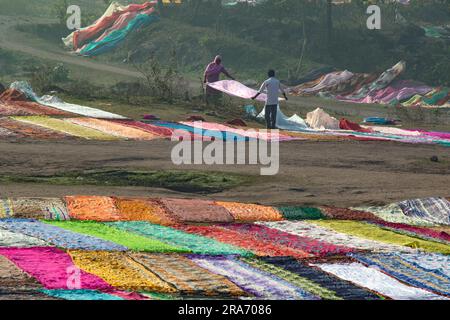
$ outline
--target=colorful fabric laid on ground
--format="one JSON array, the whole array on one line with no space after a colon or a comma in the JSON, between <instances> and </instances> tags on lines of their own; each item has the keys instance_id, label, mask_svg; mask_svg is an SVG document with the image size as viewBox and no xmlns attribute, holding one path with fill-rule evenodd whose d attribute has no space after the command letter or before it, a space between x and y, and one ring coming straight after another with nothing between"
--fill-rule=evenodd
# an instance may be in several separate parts
<instances>
[{"instance_id":1,"label":"colorful fabric laid on ground","mask_svg":"<svg viewBox=\"0 0 450 320\"><path fill-rule=\"evenodd\" d=\"M118 221L120 216L119 211L113 198L109 197L101 196L66 196L65 199L70 217L73 219L82 220L105 221Z\"/></svg>"},{"instance_id":2,"label":"colorful fabric laid on ground","mask_svg":"<svg viewBox=\"0 0 450 320\"><path fill-rule=\"evenodd\" d=\"M445 298L422 289L413 287L407 286L383 273L374 268L366 267L359 263L352 263L348 264L317 264L316 266L327 272L331 273L345 280L377 292L391 299L404 300L440 300Z\"/></svg>"},{"instance_id":3,"label":"colorful fabric laid on ground","mask_svg":"<svg viewBox=\"0 0 450 320\"><path fill-rule=\"evenodd\" d=\"M283 218L287 220L306 220L321 219L325 219L326 217L321 211L320 209L311 207L277 207L278 211L282 214Z\"/></svg>"},{"instance_id":4,"label":"colorful fabric laid on ground","mask_svg":"<svg viewBox=\"0 0 450 320\"><path fill-rule=\"evenodd\" d=\"M326 217L330 219L349 220L355 220L376 221L380 221L380 219L372 213L358 210L354 210L345 208L341 208L326 206L319 207L323 213Z\"/></svg>"},{"instance_id":5,"label":"colorful fabric laid on ground","mask_svg":"<svg viewBox=\"0 0 450 320\"><path fill-rule=\"evenodd\" d=\"M160 201L150 199L128 198L115 198L115 203L117 210L117 214L118 215L114 214L112 220L117 217L117 221L147 221L155 224L162 225L171 225L175 223L175 221L163 207ZM116 210L113 209L115 214Z\"/></svg>"},{"instance_id":6,"label":"colorful fabric laid on ground","mask_svg":"<svg viewBox=\"0 0 450 320\"><path fill-rule=\"evenodd\" d=\"M98 130L106 134L119 137L121 138L139 140L153 140L159 138L158 136L142 130L130 127L125 126L119 123L105 120L90 118L71 118L65 120L74 124L93 129Z\"/></svg>"},{"instance_id":7,"label":"colorful fabric laid on ground","mask_svg":"<svg viewBox=\"0 0 450 320\"><path fill-rule=\"evenodd\" d=\"M40 126L46 128L64 133L70 135L82 138L94 140L115 140L120 139L114 136L106 134L100 131L69 123L69 122L59 119L40 116L32 116L28 117L14 117L15 120Z\"/></svg>"},{"instance_id":8,"label":"colorful fabric laid on ground","mask_svg":"<svg viewBox=\"0 0 450 320\"><path fill-rule=\"evenodd\" d=\"M142 130L160 137L169 138L172 136L173 130L171 130L167 128L159 127L151 124L138 121L128 120L111 120L113 121L120 124Z\"/></svg>"},{"instance_id":9,"label":"colorful fabric laid on ground","mask_svg":"<svg viewBox=\"0 0 450 320\"><path fill-rule=\"evenodd\" d=\"M171 284L179 293L187 295L214 296L214 295L227 296L243 296L247 295L241 289L224 277L207 271L197 265L187 258L181 256L175 257L168 255L160 255L140 253L132 253L131 257L136 261L144 266L164 281Z\"/></svg>"},{"instance_id":10,"label":"colorful fabric laid on ground","mask_svg":"<svg viewBox=\"0 0 450 320\"><path fill-rule=\"evenodd\" d=\"M153 224L143 222L133 221L131 222L118 222L110 224L115 227L122 230L131 232L178 247L183 248L188 252L200 254L217 255L244 255L248 254L246 251L234 246L219 242L209 238L180 231L175 229Z\"/></svg>"},{"instance_id":11,"label":"colorful fabric laid on ground","mask_svg":"<svg viewBox=\"0 0 450 320\"><path fill-rule=\"evenodd\" d=\"M300 131L308 128L308 126L304 120L301 117L296 114L290 117L288 117L281 111L280 106L277 107L276 128L283 130L296 131L300 130ZM260 114L256 116L257 119L265 121L265 108L263 108Z\"/></svg>"},{"instance_id":12,"label":"colorful fabric laid on ground","mask_svg":"<svg viewBox=\"0 0 450 320\"><path fill-rule=\"evenodd\" d=\"M362 263L380 268L384 272L407 284L440 294L450 296L450 277L449 277L437 269L424 268L415 262L411 262L412 258L418 254L408 256L410 261L403 259L403 255L394 253L390 254L366 254L362 255L358 254L352 254L351 256ZM428 257L431 261L435 255L431 255ZM449 262L447 257L441 256L444 258ZM426 255L420 255L422 257L426 257Z\"/></svg>"},{"instance_id":13,"label":"colorful fabric laid on ground","mask_svg":"<svg viewBox=\"0 0 450 320\"><path fill-rule=\"evenodd\" d=\"M12 207L13 216L18 218L33 219L58 220L68 220L70 219L65 205L61 199L57 198L13 198L9 199Z\"/></svg>"},{"instance_id":14,"label":"colorful fabric laid on ground","mask_svg":"<svg viewBox=\"0 0 450 320\"><path fill-rule=\"evenodd\" d=\"M125 251L127 248L118 244L100 239L95 237L85 235L65 230L61 228L37 221L18 219L8 219L4 220L0 220L0 227L15 233L19 233L39 239L45 242L61 248L72 249L92 250Z\"/></svg>"},{"instance_id":15,"label":"colorful fabric laid on ground","mask_svg":"<svg viewBox=\"0 0 450 320\"><path fill-rule=\"evenodd\" d=\"M318 285L335 293L339 297L345 300L381 300L380 296L362 287L355 285L352 283L341 279L329 273L327 273L318 268L308 265L290 257L265 257L261 259L267 263L268 263L284 269L301 277L309 280Z\"/></svg>"},{"instance_id":16,"label":"colorful fabric laid on ground","mask_svg":"<svg viewBox=\"0 0 450 320\"><path fill-rule=\"evenodd\" d=\"M9 118L0 118L0 127L11 131L15 133L17 137L21 137L38 139L47 140L56 140L75 139L75 137L59 132L39 126L26 123Z\"/></svg>"},{"instance_id":17,"label":"colorful fabric laid on ground","mask_svg":"<svg viewBox=\"0 0 450 320\"><path fill-rule=\"evenodd\" d=\"M0 219L9 218L11 218L13 215L13 209L11 200L9 198L7 199L0 199Z\"/></svg>"},{"instance_id":18,"label":"colorful fabric laid on ground","mask_svg":"<svg viewBox=\"0 0 450 320\"><path fill-rule=\"evenodd\" d=\"M432 223L450 225L450 202L444 198L428 198L424 199L406 200L398 203L400 207L406 216L410 216L425 220Z\"/></svg>"},{"instance_id":19,"label":"colorful fabric laid on ground","mask_svg":"<svg viewBox=\"0 0 450 320\"><path fill-rule=\"evenodd\" d=\"M13 232L0 228L0 247L24 247L47 246L46 242L34 237L28 236L21 233Z\"/></svg>"},{"instance_id":20,"label":"colorful fabric laid on ground","mask_svg":"<svg viewBox=\"0 0 450 320\"><path fill-rule=\"evenodd\" d=\"M232 258L222 257L214 257L192 256L190 259L200 266L214 273L223 275L243 289L259 298L265 299L300 300L308 299L309 300L317 300L319 298L271 274L254 268L245 263Z\"/></svg>"},{"instance_id":21,"label":"colorful fabric laid on ground","mask_svg":"<svg viewBox=\"0 0 450 320\"><path fill-rule=\"evenodd\" d=\"M250 88L237 81L233 80L224 80L206 84L210 87L214 89L239 98L250 99L256 95L258 91ZM265 93L262 93L255 99L259 101L265 102L267 97ZM283 98L279 98L279 102L285 99Z\"/></svg>"},{"instance_id":22,"label":"colorful fabric laid on ground","mask_svg":"<svg viewBox=\"0 0 450 320\"><path fill-rule=\"evenodd\" d=\"M37 280L21 269L15 264L6 257L0 255L0 296L8 292L22 292L28 290L36 290L42 287Z\"/></svg>"},{"instance_id":23,"label":"colorful fabric laid on ground","mask_svg":"<svg viewBox=\"0 0 450 320\"><path fill-rule=\"evenodd\" d=\"M208 201L181 199L162 199L161 202L174 217L180 222L191 223L195 222L202 223L209 223L232 222L234 217L223 207L214 203L213 201Z\"/></svg>"},{"instance_id":24,"label":"colorful fabric laid on ground","mask_svg":"<svg viewBox=\"0 0 450 320\"><path fill-rule=\"evenodd\" d=\"M339 121L333 117L332 117L322 109L318 108L313 111L308 113L307 115L306 122L312 129L323 130L338 130L340 129L339 125Z\"/></svg>"},{"instance_id":25,"label":"colorful fabric laid on ground","mask_svg":"<svg viewBox=\"0 0 450 320\"><path fill-rule=\"evenodd\" d=\"M373 225L363 222L339 220L329 220L323 221L315 220L310 222L340 232L377 241L400 245L423 250L430 252L434 252L446 254L450 254L450 247L444 244L420 239L381 229Z\"/></svg>"},{"instance_id":26,"label":"colorful fabric laid on ground","mask_svg":"<svg viewBox=\"0 0 450 320\"><path fill-rule=\"evenodd\" d=\"M125 300L122 298L114 295L101 292L97 290L42 290L41 292L49 296L66 300L70 300L81 301L85 300L90 301L101 301L108 300L106 301L119 300Z\"/></svg>"},{"instance_id":27,"label":"colorful fabric laid on ground","mask_svg":"<svg viewBox=\"0 0 450 320\"><path fill-rule=\"evenodd\" d=\"M330 243L334 245L343 246L359 250L370 250L376 252L412 252L413 249L406 247L366 239L344 233L336 232L336 231L315 225L306 221L299 221L291 222L281 221L279 222L259 222L259 224L275 229L295 235L323 241Z\"/></svg>"},{"instance_id":28,"label":"colorful fabric laid on ground","mask_svg":"<svg viewBox=\"0 0 450 320\"><path fill-rule=\"evenodd\" d=\"M434 230L430 228L423 227L411 226L406 224L385 222L386 221L379 221L375 224L383 228L408 235L417 237L422 238L426 240L431 240L436 241L443 242L450 245L450 234L446 232L442 231Z\"/></svg>"},{"instance_id":29,"label":"colorful fabric laid on ground","mask_svg":"<svg viewBox=\"0 0 450 320\"><path fill-rule=\"evenodd\" d=\"M68 251L75 265L80 269L95 275L104 280L110 285L121 290L172 293L176 291L174 287L164 281L134 260L126 253L93 251Z\"/></svg>"},{"instance_id":30,"label":"colorful fabric laid on ground","mask_svg":"<svg viewBox=\"0 0 450 320\"><path fill-rule=\"evenodd\" d=\"M231 214L235 221L247 222L260 221L275 221L282 220L282 215L274 208L266 206L251 204L247 204L232 202L219 202L219 201L215 203L225 208Z\"/></svg>"},{"instance_id":31,"label":"colorful fabric laid on ground","mask_svg":"<svg viewBox=\"0 0 450 320\"><path fill-rule=\"evenodd\" d=\"M47 223L70 231L88 235L94 237L113 242L126 247L131 250L139 251L160 252L185 252L187 250L166 244L157 240L151 239L118 229L101 223L88 221L73 221L59 222L53 221Z\"/></svg>"}]
</instances>

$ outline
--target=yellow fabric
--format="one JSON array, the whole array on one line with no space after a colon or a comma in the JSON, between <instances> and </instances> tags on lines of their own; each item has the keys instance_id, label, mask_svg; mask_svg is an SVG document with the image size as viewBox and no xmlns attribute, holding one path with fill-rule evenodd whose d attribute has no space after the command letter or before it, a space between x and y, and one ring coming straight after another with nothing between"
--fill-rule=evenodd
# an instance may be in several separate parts
<instances>
[{"instance_id":1,"label":"yellow fabric","mask_svg":"<svg viewBox=\"0 0 450 320\"><path fill-rule=\"evenodd\" d=\"M445 254L450 254L450 246L435 242L424 240L382 229L374 225L362 222L341 220L312 220L308 222L315 224L337 231L364 238L387 243L396 244L419 249L431 252L437 252Z\"/></svg>"},{"instance_id":2,"label":"yellow fabric","mask_svg":"<svg viewBox=\"0 0 450 320\"><path fill-rule=\"evenodd\" d=\"M172 293L176 291L173 287L159 278L154 274L132 259L126 253L120 252L90 251L70 250L69 253L77 267L87 272L95 275L101 278L111 285L121 290L136 291L144 291L166 293Z\"/></svg>"}]
</instances>

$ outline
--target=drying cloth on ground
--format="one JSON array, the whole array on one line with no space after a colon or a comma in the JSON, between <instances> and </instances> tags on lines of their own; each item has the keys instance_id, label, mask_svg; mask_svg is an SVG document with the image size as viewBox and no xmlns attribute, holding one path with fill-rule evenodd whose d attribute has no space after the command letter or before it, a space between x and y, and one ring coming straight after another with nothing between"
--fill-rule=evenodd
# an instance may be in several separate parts
<instances>
[{"instance_id":1,"label":"drying cloth on ground","mask_svg":"<svg viewBox=\"0 0 450 320\"><path fill-rule=\"evenodd\" d=\"M49 296L41 292L33 290L31 291L25 290L27 291L19 291L0 293L0 301L4 300L7 301L17 300L18 301L49 301L62 300L57 298Z\"/></svg>"},{"instance_id":2,"label":"drying cloth on ground","mask_svg":"<svg viewBox=\"0 0 450 320\"><path fill-rule=\"evenodd\" d=\"M373 221L378 221L382 220L372 213L363 211L350 209L333 207L329 206L323 206L319 207L326 217L331 219L348 220L352 220Z\"/></svg>"},{"instance_id":3,"label":"drying cloth on ground","mask_svg":"<svg viewBox=\"0 0 450 320\"><path fill-rule=\"evenodd\" d=\"M14 232L0 228L0 247L24 247L47 246L46 242L40 239L23 234L18 232Z\"/></svg>"},{"instance_id":4,"label":"drying cloth on ground","mask_svg":"<svg viewBox=\"0 0 450 320\"><path fill-rule=\"evenodd\" d=\"M298 258L305 258L311 256L304 251L291 249L286 246L279 245L263 240L257 239L252 235L244 233L240 233L217 226L205 226L183 225L177 225L176 228L186 232L211 238L221 242L245 249L259 256L292 256Z\"/></svg>"},{"instance_id":5,"label":"drying cloth on ground","mask_svg":"<svg viewBox=\"0 0 450 320\"><path fill-rule=\"evenodd\" d=\"M22 270L15 264L11 261L5 257L0 255L0 295L5 292L10 292L30 290L34 290L38 289L42 287L37 280L32 277L27 273Z\"/></svg>"},{"instance_id":6,"label":"drying cloth on ground","mask_svg":"<svg viewBox=\"0 0 450 320\"><path fill-rule=\"evenodd\" d=\"M306 87L302 86L296 87L289 89L296 94L314 94L320 91L325 91L329 88L334 87L338 85L351 79L354 75L351 71L350 72L347 70L343 71L332 72L327 74L321 78L320 82L310 87Z\"/></svg>"},{"instance_id":7,"label":"drying cloth on ground","mask_svg":"<svg viewBox=\"0 0 450 320\"><path fill-rule=\"evenodd\" d=\"M175 223L174 219L172 219L163 206L158 200L147 199L133 198L125 198L119 197L115 199L115 204L117 208L118 214L118 221L147 221L155 224L162 225L171 225Z\"/></svg>"},{"instance_id":8,"label":"drying cloth on ground","mask_svg":"<svg viewBox=\"0 0 450 320\"><path fill-rule=\"evenodd\" d=\"M157 292L172 293L176 291L172 286L164 281L131 258L126 253L112 252L90 251L68 251L73 260L74 264L82 270L98 276L117 289L129 291L144 291Z\"/></svg>"},{"instance_id":9,"label":"drying cloth on ground","mask_svg":"<svg viewBox=\"0 0 450 320\"><path fill-rule=\"evenodd\" d=\"M215 257L193 256L190 258L200 266L214 273L222 275L226 277L250 294L262 299L289 300L317 300L319 298L295 286L276 276L254 268L243 262L229 257Z\"/></svg>"},{"instance_id":10,"label":"drying cloth on ground","mask_svg":"<svg viewBox=\"0 0 450 320\"><path fill-rule=\"evenodd\" d=\"M119 229L131 232L178 247L183 248L187 251L198 254L219 255L223 254L224 255L234 254L243 255L248 255L249 253L237 247L216 241L213 239L180 231L173 228L166 227L145 222L132 221L134 222L122 222L112 223L111 225Z\"/></svg>"},{"instance_id":11,"label":"drying cloth on ground","mask_svg":"<svg viewBox=\"0 0 450 320\"><path fill-rule=\"evenodd\" d=\"M66 300L83 301L100 301L121 300L125 300L122 298L114 295L101 292L97 290L41 290L41 292L49 296Z\"/></svg>"},{"instance_id":12,"label":"drying cloth on ground","mask_svg":"<svg viewBox=\"0 0 450 320\"><path fill-rule=\"evenodd\" d=\"M343 119L340 120L339 124L339 128L343 130L348 130L362 132L366 132L368 133L372 131L373 130L367 129L362 127L358 124L343 118Z\"/></svg>"},{"instance_id":13,"label":"drying cloth on ground","mask_svg":"<svg viewBox=\"0 0 450 320\"><path fill-rule=\"evenodd\" d=\"M448 255L434 254L428 253L430 254L401 254L402 259L419 266L420 268L443 274L448 278L450 277L450 268L448 267L450 264L450 258Z\"/></svg>"},{"instance_id":14,"label":"drying cloth on ground","mask_svg":"<svg viewBox=\"0 0 450 320\"><path fill-rule=\"evenodd\" d=\"M261 224L230 224L223 227L239 233L247 234L257 240L267 241L275 245L283 246L291 249L309 253L317 257L344 254L353 251L351 248L339 245L334 245L328 242L306 237L299 236L276 229L269 228Z\"/></svg>"},{"instance_id":15,"label":"drying cloth on ground","mask_svg":"<svg viewBox=\"0 0 450 320\"><path fill-rule=\"evenodd\" d=\"M174 199L162 199L161 201L170 213L174 216L177 221L183 222L210 223L231 222L234 220L231 214L226 209L212 201L202 200Z\"/></svg>"},{"instance_id":16,"label":"drying cloth on ground","mask_svg":"<svg viewBox=\"0 0 450 320\"><path fill-rule=\"evenodd\" d=\"M430 228L423 227L411 226L406 224L385 222L386 221L379 221L375 223L381 227L393 231L411 236L422 238L426 240L430 240L442 242L450 245L450 234L443 231L434 230Z\"/></svg>"},{"instance_id":17,"label":"drying cloth on ground","mask_svg":"<svg viewBox=\"0 0 450 320\"><path fill-rule=\"evenodd\" d=\"M3 138L14 138L19 136L20 135L6 128L1 127L1 122L0 124L0 137Z\"/></svg>"},{"instance_id":18,"label":"drying cloth on ground","mask_svg":"<svg viewBox=\"0 0 450 320\"><path fill-rule=\"evenodd\" d=\"M179 123L169 122L157 121L153 123L156 126L158 126L171 129L173 132L172 136L176 136L181 137L186 140L202 140L206 141L217 140L222 140L226 141L227 137L225 133L219 131L207 130L203 129L203 130ZM236 136L232 136L232 140L230 141L235 141L236 138L239 141L244 141L248 140L248 138Z\"/></svg>"},{"instance_id":19,"label":"drying cloth on ground","mask_svg":"<svg viewBox=\"0 0 450 320\"><path fill-rule=\"evenodd\" d=\"M450 277L436 269L423 268L419 264L405 260L402 254L356 254L351 256L360 262L373 267L375 266L382 271L404 283L430 291L439 294L450 296ZM408 256L410 261L412 257L416 258L421 255L416 254ZM433 257L438 255L430 255L428 259L433 259ZM448 263L450 259L446 259ZM445 266L448 268L448 264Z\"/></svg>"},{"instance_id":20,"label":"drying cloth on ground","mask_svg":"<svg viewBox=\"0 0 450 320\"><path fill-rule=\"evenodd\" d=\"M210 87L217 90L233 96L246 99L250 99L256 95L258 91L248 87L241 83L237 81L233 80L224 80L206 84ZM258 96L257 100L265 102L267 98L267 94L263 93ZM285 99L283 98L279 98L279 102Z\"/></svg>"},{"instance_id":21,"label":"drying cloth on ground","mask_svg":"<svg viewBox=\"0 0 450 320\"><path fill-rule=\"evenodd\" d=\"M173 130L170 129L157 126L151 124L138 121L128 120L111 120L111 121L130 127L136 128L155 135L160 137L169 138L172 136Z\"/></svg>"},{"instance_id":22,"label":"drying cloth on ground","mask_svg":"<svg viewBox=\"0 0 450 320\"><path fill-rule=\"evenodd\" d=\"M104 221L117 221L120 219L120 215L113 198L104 196L66 196L65 199L70 217L73 219L81 220Z\"/></svg>"},{"instance_id":23,"label":"drying cloth on ground","mask_svg":"<svg viewBox=\"0 0 450 320\"><path fill-rule=\"evenodd\" d=\"M14 198L10 199L12 206L14 217L20 218L31 219L60 220L68 220L70 219L64 202L58 198Z\"/></svg>"},{"instance_id":24,"label":"drying cloth on ground","mask_svg":"<svg viewBox=\"0 0 450 320\"><path fill-rule=\"evenodd\" d=\"M404 214L402 210L398 204L392 204L387 206L377 207L357 207L353 209L363 211L370 212L385 221L395 223L401 223L410 225L423 226L432 226L436 224L428 222L416 217L409 217Z\"/></svg>"},{"instance_id":25,"label":"drying cloth on ground","mask_svg":"<svg viewBox=\"0 0 450 320\"><path fill-rule=\"evenodd\" d=\"M261 260L276 266L309 280L330 291L335 293L339 297L345 300L380 300L379 296L364 288L357 286L350 282L341 279L331 274L325 272L318 268L304 264L304 263L291 257L266 257Z\"/></svg>"},{"instance_id":26,"label":"drying cloth on ground","mask_svg":"<svg viewBox=\"0 0 450 320\"><path fill-rule=\"evenodd\" d=\"M245 222L262 221L275 221L282 220L283 216L276 209L272 207L253 204L249 204L233 202L221 202L219 201L215 204L222 206L233 216L234 220L239 221Z\"/></svg>"},{"instance_id":27,"label":"drying cloth on ground","mask_svg":"<svg viewBox=\"0 0 450 320\"><path fill-rule=\"evenodd\" d=\"M308 128L308 126L305 121L301 117L296 114L290 117L287 117L281 110L279 104L277 107L276 126L276 128L283 130L288 130L293 131L302 130ZM265 120L265 107L257 117L258 119Z\"/></svg>"},{"instance_id":28,"label":"drying cloth on ground","mask_svg":"<svg viewBox=\"0 0 450 320\"><path fill-rule=\"evenodd\" d=\"M318 284L306 278L302 277L297 274L293 273L273 264L266 263L262 260L258 259L242 258L241 260L253 267L261 270L268 273L273 274L290 283L298 287L303 289L313 295L319 297L323 299L332 300L343 300L339 297L334 292L326 288L322 287Z\"/></svg>"},{"instance_id":29,"label":"drying cloth on ground","mask_svg":"<svg viewBox=\"0 0 450 320\"><path fill-rule=\"evenodd\" d=\"M40 116L32 116L30 117L13 117L13 119L27 123L44 127L53 130L65 133L66 134L82 138L96 140L116 140L120 138L118 138L111 135L108 135L97 130L92 129L70 123L66 121L59 119L52 118Z\"/></svg>"},{"instance_id":30,"label":"drying cloth on ground","mask_svg":"<svg viewBox=\"0 0 450 320\"><path fill-rule=\"evenodd\" d=\"M277 207L278 211L282 214L283 218L287 220L303 220L324 219L326 218L323 214L320 209L312 207Z\"/></svg>"},{"instance_id":31,"label":"drying cloth on ground","mask_svg":"<svg viewBox=\"0 0 450 320\"><path fill-rule=\"evenodd\" d=\"M0 254L6 257L15 263L20 268L38 280L44 288L51 289L110 289L111 287L101 279L93 275L76 268L70 256L65 252L56 248L37 248L0 248Z\"/></svg>"},{"instance_id":32,"label":"drying cloth on ground","mask_svg":"<svg viewBox=\"0 0 450 320\"><path fill-rule=\"evenodd\" d=\"M56 131L46 128L28 123L26 123L9 118L0 118L0 126L9 130L15 133L20 137L21 136L28 138L47 140L56 140L71 139L75 139L75 137Z\"/></svg>"},{"instance_id":33,"label":"drying cloth on ground","mask_svg":"<svg viewBox=\"0 0 450 320\"><path fill-rule=\"evenodd\" d=\"M377 252L412 252L413 249L392 244L388 244L381 242L370 240L347 234L334 231L334 230L312 224L306 221L282 221L276 222L259 223L262 225L298 236L327 242L336 245L352 248L356 250L369 250Z\"/></svg>"},{"instance_id":34,"label":"drying cloth on ground","mask_svg":"<svg viewBox=\"0 0 450 320\"><path fill-rule=\"evenodd\" d=\"M311 128L319 130L339 130L339 122L336 118L332 117L322 109L318 108L313 111L308 113L307 115L306 122Z\"/></svg>"},{"instance_id":35,"label":"drying cloth on ground","mask_svg":"<svg viewBox=\"0 0 450 320\"><path fill-rule=\"evenodd\" d=\"M0 219L9 218L13 217L14 213L13 214L13 209L11 200L8 198L6 199L0 199Z\"/></svg>"},{"instance_id":36,"label":"drying cloth on ground","mask_svg":"<svg viewBox=\"0 0 450 320\"><path fill-rule=\"evenodd\" d=\"M37 221L21 219L9 219L5 220L0 220L0 228L6 229L12 232L19 233L40 239L43 241L58 247L70 249L97 250L119 250L123 251L127 249L126 247L107 241L97 238L69 231Z\"/></svg>"},{"instance_id":37,"label":"drying cloth on ground","mask_svg":"<svg viewBox=\"0 0 450 320\"><path fill-rule=\"evenodd\" d=\"M354 221L346 221L344 220L340 221L336 220L336 221L329 220L323 221L316 220L310 222L336 231L337 231L372 240L388 243L400 245L423 250L430 252L435 252L447 254L450 254L450 246L439 243L420 239L400 234L379 228L377 226L366 223Z\"/></svg>"},{"instance_id":38,"label":"drying cloth on ground","mask_svg":"<svg viewBox=\"0 0 450 320\"><path fill-rule=\"evenodd\" d=\"M398 204L406 216L415 217L433 223L439 224L450 225L450 202L444 198L440 197L432 198L409 200L403 201L398 203Z\"/></svg>"},{"instance_id":39,"label":"drying cloth on ground","mask_svg":"<svg viewBox=\"0 0 450 320\"><path fill-rule=\"evenodd\" d=\"M96 237L122 245L132 250L139 251L162 252L185 252L187 250L166 244L157 240L151 239L118 229L101 223L86 221L68 221L66 222L47 222L53 225L72 231Z\"/></svg>"},{"instance_id":40,"label":"drying cloth on ground","mask_svg":"<svg viewBox=\"0 0 450 320\"><path fill-rule=\"evenodd\" d=\"M171 284L180 294L208 296L243 296L247 295L243 291L224 276L212 273L202 268L184 256L176 255L172 255L137 253L131 253L130 256L136 261L155 274L164 281Z\"/></svg>"},{"instance_id":41,"label":"drying cloth on ground","mask_svg":"<svg viewBox=\"0 0 450 320\"><path fill-rule=\"evenodd\" d=\"M151 133L138 129L132 127L128 127L118 123L106 120L90 118L73 118L65 120L74 124L93 129L98 130L106 134L115 136L126 139L143 140L153 140L159 138L159 137Z\"/></svg>"},{"instance_id":42,"label":"drying cloth on ground","mask_svg":"<svg viewBox=\"0 0 450 320\"><path fill-rule=\"evenodd\" d=\"M325 271L335 275L343 279L351 282L379 293L387 297L398 300L440 300L445 298L422 289L405 285L395 279L390 277L374 268L366 267L359 263L352 263L348 264L321 264L315 265Z\"/></svg>"}]
</instances>

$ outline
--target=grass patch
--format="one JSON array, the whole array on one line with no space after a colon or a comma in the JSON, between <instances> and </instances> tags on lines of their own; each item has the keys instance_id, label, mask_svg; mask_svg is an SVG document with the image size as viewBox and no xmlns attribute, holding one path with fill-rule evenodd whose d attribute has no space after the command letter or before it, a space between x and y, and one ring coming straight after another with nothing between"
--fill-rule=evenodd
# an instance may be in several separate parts
<instances>
[{"instance_id":1,"label":"grass patch","mask_svg":"<svg viewBox=\"0 0 450 320\"><path fill-rule=\"evenodd\" d=\"M0 183L36 183L54 185L85 185L108 186L126 186L163 188L180 192L193 193L202 193L207 194L221 192L242 185L252 183L252 177L234 174L215 172L173 171L135 171L113 170L102 171L92 170L93 171L72 172L57 174L49 176L47 175L23 176L18 175L12 176L0 176Z\"/></svg>"}]
</instances>

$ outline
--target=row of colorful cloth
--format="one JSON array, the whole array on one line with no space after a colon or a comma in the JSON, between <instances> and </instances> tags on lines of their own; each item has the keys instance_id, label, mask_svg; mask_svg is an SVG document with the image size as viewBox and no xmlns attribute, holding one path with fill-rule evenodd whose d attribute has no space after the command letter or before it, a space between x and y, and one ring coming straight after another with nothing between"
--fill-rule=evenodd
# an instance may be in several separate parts
<instances>
[{"instance_id":1,"label":"row of colorful cloth","mask_svg":"<svg viewBox=\"0 0 450 320\"><path fill-rule=\"evenodd\" d=\"M275 207L252 204L191 199L110 197L102 196L68 196L61 198L8 198L0 200L0 299L125 300L166 299L210 299L355 300L399 299L404 300L446 300L450 298L450 222L450 201L441 197L403 201L385 207L343 208L328 206L315 207L285 206Z\"/></svg>"},{"instance_id":2,"label":"row of colorful cloth","mask_svg":"<svg viewBox=\"0 0 450 320\"><path fill-rule=\"evenodd\" d=\"M440 108L450 107L450 100L449 88L443 87L438 87L434 88L416 81L398 79L401 74L405 71L406 65L405 61L401 61L380 75L370 74L353 73L347 70L330 72L326 69L322 72L315 72L316 79L289 88L289 92L294 95L317 95L323 97L342 101L358 103L370 103L387 104L395 106L415 107Z\"/></svg>"}]
</instances>

